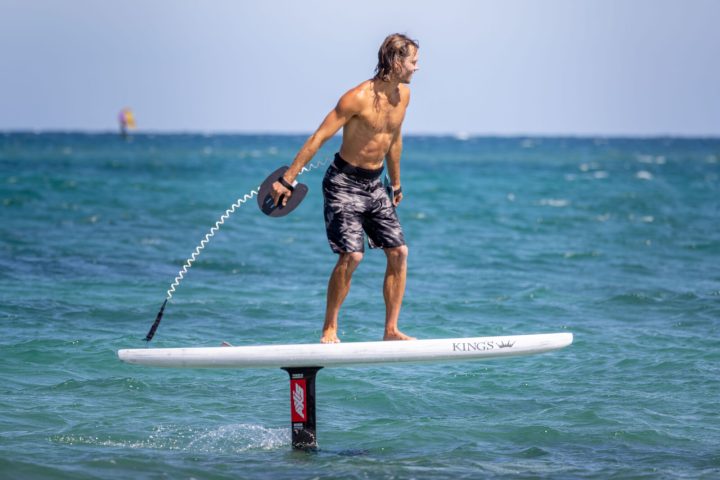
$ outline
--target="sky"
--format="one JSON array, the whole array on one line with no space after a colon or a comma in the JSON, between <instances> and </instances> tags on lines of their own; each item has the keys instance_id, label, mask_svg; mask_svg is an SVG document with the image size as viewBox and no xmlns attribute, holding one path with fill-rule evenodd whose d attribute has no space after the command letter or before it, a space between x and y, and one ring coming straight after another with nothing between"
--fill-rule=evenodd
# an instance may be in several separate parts
<instances>
[{"instance_id":1,"label":"sky","mask_svg":"<svg viewBox=\"0 0 720 480\"><path fill-rule=\"evenodd\" d=\"M346 90L373 76L379 46L387 33L402 32L420 41L419 70L413 77L411 102L402 131L407 134L635 136L720 136L720 0L476 0L343 2L336 0L194 1L128 0L113 2L91 0L0 0L0 131L115 131L119 109L131 106L141 132L262 133L312 133Z\"/></svg>"}]
</instances>

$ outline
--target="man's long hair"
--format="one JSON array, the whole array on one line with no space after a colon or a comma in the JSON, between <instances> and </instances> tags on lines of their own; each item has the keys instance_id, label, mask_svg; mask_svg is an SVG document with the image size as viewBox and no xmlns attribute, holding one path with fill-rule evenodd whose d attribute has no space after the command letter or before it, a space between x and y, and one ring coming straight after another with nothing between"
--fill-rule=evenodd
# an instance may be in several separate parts
<instances>
[{"instance_id":1,"label":"man's long hair","mask_svg":"<svg viewBox=\"0 0 720 480\"><path fill-rule=\"evenodd\" d=\"M388 36L383 42L378 53L378 63L376 67L374 79L378 79L384 81L390 81L396 70L396 63L401 62L415 50L419 49L419 43L403 34L396 33Z\"/></svg>"}]
</instances>

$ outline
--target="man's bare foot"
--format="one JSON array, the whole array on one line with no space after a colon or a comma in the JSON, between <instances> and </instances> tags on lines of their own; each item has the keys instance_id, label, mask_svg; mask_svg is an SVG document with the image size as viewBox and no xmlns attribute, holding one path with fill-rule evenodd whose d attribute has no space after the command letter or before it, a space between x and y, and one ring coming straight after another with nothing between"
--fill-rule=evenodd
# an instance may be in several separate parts
<instances>
[{"instance_id":1,"label":"man's bare foot","mask_svg":"<svg viewBox=\"0 0 720 480\"><path fill-rule=\"evenodd\" d=\"M396 331L388 332L386 330L383 340L387 341L392 340L417 340L415 339L417 338L406 335L398 330L394 330Z\"/></svg>"},{"instance_id":2,"label":"man's bare foot","mask_svg":"<svg viewBox=\"0 0 720 480\"><path fill-rule=\"evenodd\" d=\"M326 344L331 343L340 343L340 339L338 338L335 330L324 330L320 340L321 342Z\"/></svg>"}]
</instances>

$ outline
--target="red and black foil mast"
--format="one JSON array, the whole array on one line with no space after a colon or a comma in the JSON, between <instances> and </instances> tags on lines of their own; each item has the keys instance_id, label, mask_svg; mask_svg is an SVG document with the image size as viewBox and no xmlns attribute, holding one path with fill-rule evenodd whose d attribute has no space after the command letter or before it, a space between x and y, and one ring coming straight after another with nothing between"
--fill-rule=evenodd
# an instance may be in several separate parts
<instances>
[{"instance_id":1,"label":"red and black foil mast","mask_svg":"<svg viewBox=\"0 0 720 480\"><path fill-rule=\"evenodd\" d=\"M318 449L316 429L316 400L315 387L316 373L324 367L283 367L283 370L287 371L290 377L290 397L291 417L292 447L301 450L314 450Z\"/></svg>"}]
</instances>

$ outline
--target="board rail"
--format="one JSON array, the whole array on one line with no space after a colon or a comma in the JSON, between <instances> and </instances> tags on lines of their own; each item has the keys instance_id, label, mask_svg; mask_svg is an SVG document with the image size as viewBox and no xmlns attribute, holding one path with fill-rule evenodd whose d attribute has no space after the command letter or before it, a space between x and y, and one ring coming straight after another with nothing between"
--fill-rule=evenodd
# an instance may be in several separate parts
<instances>
[{"instance_id":1,"label":"board rail","mask_svg":"<svg viewBox=\"0 0 720 480\"><path fill-rule=\"evenodd\" d=\"M120 349L117 356L126 363L149 366L172 368L274 368L316 366L328 367L354 365L406 363L426 363L468 361L542 353L566 347L573 342L573 333L557 333L416 340L408 341L353 342L330 344L296 344L212 347Z\"/></svg>"}]
</instances>

